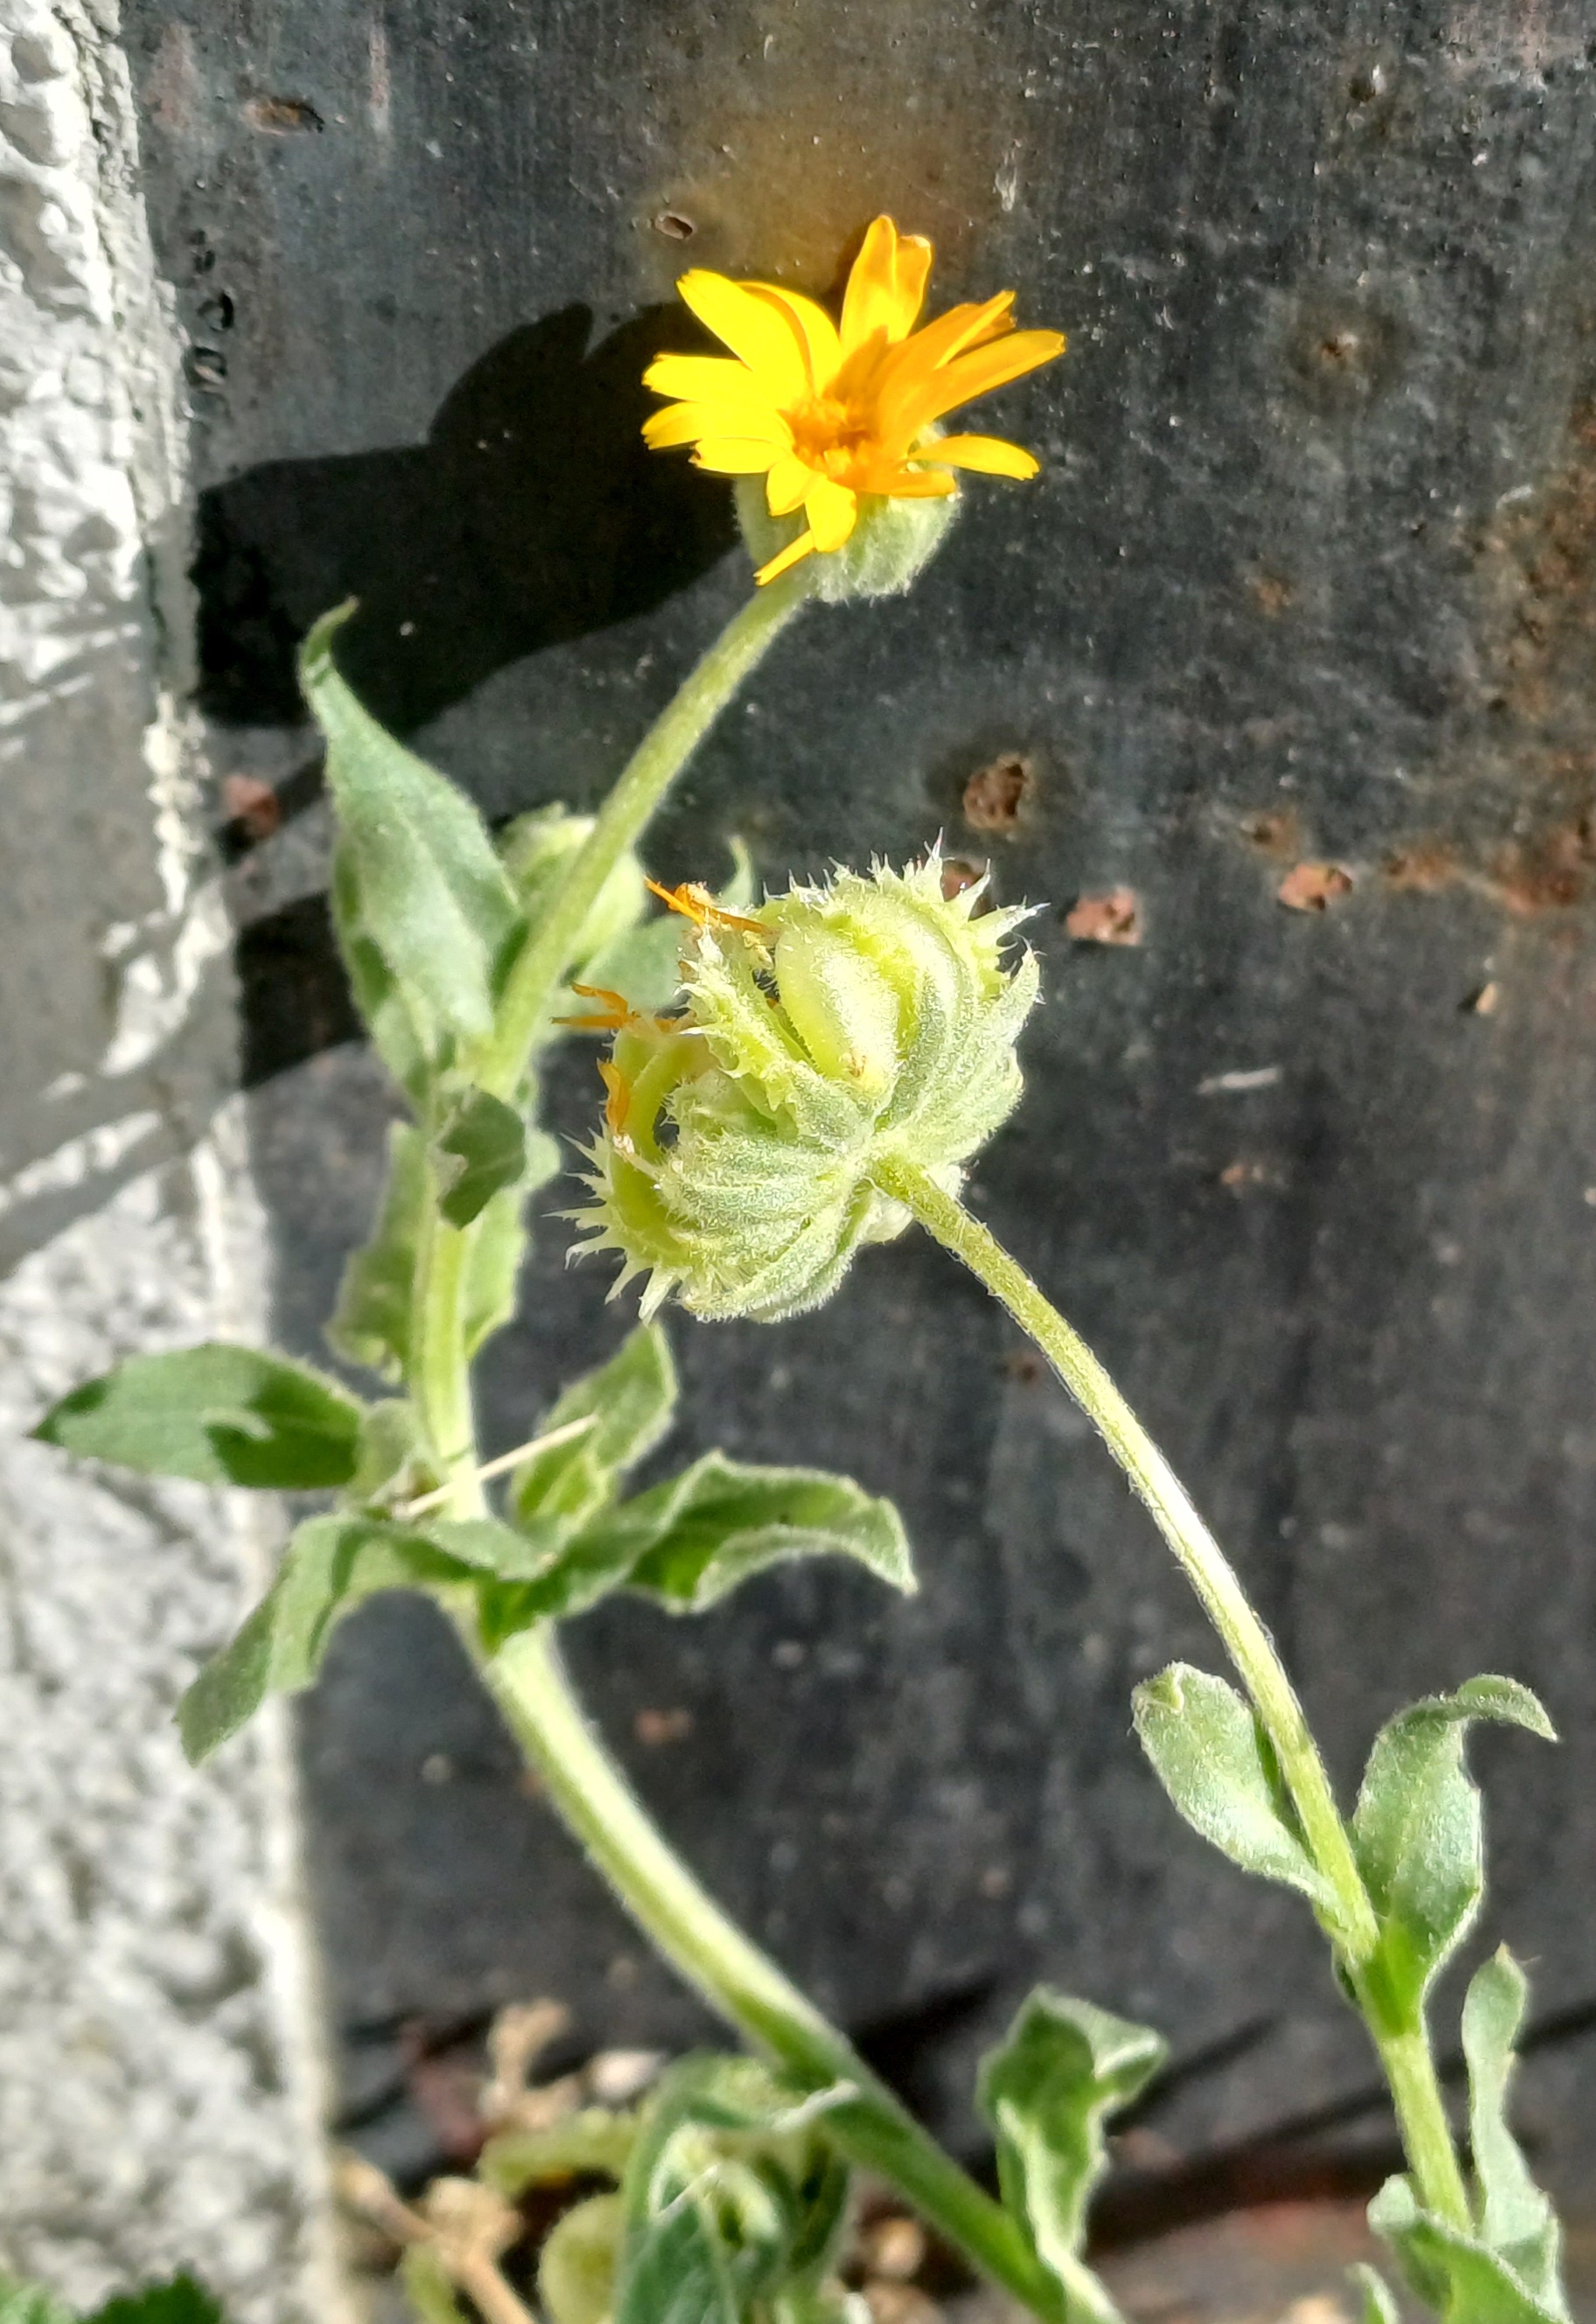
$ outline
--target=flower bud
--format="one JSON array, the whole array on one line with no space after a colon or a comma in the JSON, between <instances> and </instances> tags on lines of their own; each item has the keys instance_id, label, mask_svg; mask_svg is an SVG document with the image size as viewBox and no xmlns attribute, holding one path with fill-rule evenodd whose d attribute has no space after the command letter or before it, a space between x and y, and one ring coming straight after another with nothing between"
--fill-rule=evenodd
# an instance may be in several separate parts
<instances>
[{"instance_id":1,"label":"flower bud","mask_svg":"<svg viewBox=\"0 0 1596 2324\"><path fill-rule=\"evenodd\" d=\"M672 1019L625 1017L603 1072L609 1095L604 1127L592 1148L594 1206L576 1214L599 1248L619 1249L627 1263L620 1281L646 1270L645 1314L673 1289L701 1316L778 1319L819 1303L836 1286L860 1244L899 1233L909 1215L874 1183L881 1164L910 1161L955 1188L964 1163L1009 1115L1021 1089L1014 1043L1037 994L1036 960L1026 951L1010 969L1002 954L1022 910L976 911L981 884L945 898L939 856L905 872L840 872L821 886L796 888L745 918L719 911L699 890L681 890L673 902L692 922L682 964L686 1008Z\"/></svg>"}]
</instances>

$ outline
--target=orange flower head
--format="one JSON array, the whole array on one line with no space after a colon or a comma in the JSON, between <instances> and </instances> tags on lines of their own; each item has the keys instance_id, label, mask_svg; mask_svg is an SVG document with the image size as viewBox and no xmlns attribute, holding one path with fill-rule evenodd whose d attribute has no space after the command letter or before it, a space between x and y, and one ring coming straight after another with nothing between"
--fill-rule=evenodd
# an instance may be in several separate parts
<instances>
[{"instance_id":1,"label":"orange flower head","mask_svg":"<svg viewBox=\"0 0 1596 2324\"><path fill-rule=\"evenodd\" d=\"M953 309L917 331L933 251L924 237L899 235L891 217L872 222L849 275L839 323L814 300L780 286L691 270L677 286L688 309L732 351L730 356L660 355L644 374L645 385L673 401L646 421L644 438L655 449L690 445L695 464L715 473L764 479L764 504L772 519L803 513L807 523L756 575L764 585L812 553L840 550L854 533L863 500L945 499L955 493L960 468L1028 480L1039 464L1020 447L985 435L936 433L945 415L1058 356L1066 346L1062 333L1014 328L1012 291Z\"/></svg>"}]
</instances>

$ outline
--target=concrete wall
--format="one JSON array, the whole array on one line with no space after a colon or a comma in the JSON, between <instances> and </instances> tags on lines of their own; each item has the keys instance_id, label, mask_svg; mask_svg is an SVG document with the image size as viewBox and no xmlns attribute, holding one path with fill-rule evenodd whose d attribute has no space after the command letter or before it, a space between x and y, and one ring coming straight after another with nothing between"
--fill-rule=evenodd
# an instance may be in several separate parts
<instances>
[{"instance_id":1,"label":"concrete wall","mask_svg":"<svg viewBox=\"0 0 1596 2324\"><path fill-rule=\"evenodd\" d=\"M195 1663L224 1636L263 1571L271 1514L199 1490L97 1473L21 1440L50 1399L132 1351L263 1330L263 1238L232 1089L236 1046L226 917L197 814L201 769L185 712L191 617L181 576L189 520L179 341L144 228L130 88L114 9L82 0L0 0L0 482L7 521L0 566L0 2268L39 2277L78 2303L187 2265L254 2324L327 2310L321 2266L320 2103L285 1729L271 1720L204 1775L184 1767L171 1714Z\"/></svg>"}]
</instances>

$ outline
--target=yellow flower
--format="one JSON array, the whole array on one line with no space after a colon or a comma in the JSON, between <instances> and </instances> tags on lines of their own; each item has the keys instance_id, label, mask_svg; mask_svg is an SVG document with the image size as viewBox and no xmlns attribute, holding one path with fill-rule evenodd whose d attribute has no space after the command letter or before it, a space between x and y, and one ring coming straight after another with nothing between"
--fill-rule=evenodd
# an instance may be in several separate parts
<instances>
[{"instance_id":1,"label":"yellow flower","mask_svg":"<svg viewBox=\"0 0 1596 2324\"><path fill-rule=\"evenodd\" d=\"M776 518L804 510L807 528L760 569L756 580L764 584L812 552L840 549L854 531L862 498L937 498L952 494L958 468L1027 480L1038 471L1037 459L1016 445L984 435L937 435L935 425L951 410L1056 357L1066 346L1063 334L1012 327L1013 292L955 308L916 331L933 251L927 239L899 235L891 218L881 216L870 226L846 286L839 327L816 301L774 284L736 281L703 269L687 272L677 286L688 309L733 352L730 357L662 355L645 372L645 385L676 401L649 419L642 432L655 450L692 444L695 465L727 475L764 475L768 512Z\"/></svg>"}]
</instances>

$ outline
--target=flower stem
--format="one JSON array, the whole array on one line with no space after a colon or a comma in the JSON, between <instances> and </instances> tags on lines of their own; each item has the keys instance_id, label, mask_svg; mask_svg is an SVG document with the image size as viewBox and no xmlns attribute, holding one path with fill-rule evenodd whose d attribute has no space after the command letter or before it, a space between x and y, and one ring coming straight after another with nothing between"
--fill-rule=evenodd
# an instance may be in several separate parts
<instances>
[{"instance_id":1,"label":"flower stem","mask_svg":"<svg viewBox=\"0 0 1596 2324\"><path fill-rule=\"evenodd\" d=\"M908 1206L923 1225L980 1278L1033 1339L1109 1446L1165 1536L1246 1685L1276 1752L1314 1861L1335 1889L1345 1923L1347 1950L1354 1965L1369 1956L1378 1938L1377 1925L1324 1767L1289 1678L1233 1572L1176 1475L1097 1358L989 1231L914 1164L889 1161L873 1172L881 1188Z\"/></svg>"},{"instance_id":2,"label":"flower stem","mask_svg":"<svg viewBox=\"0 0 1596 2324\"><path fill-rule=\"evenodd\" d=\"M484 1088L504 1100L512 1099L549 1009L577 952L585 922L610 872L639 835L670 784L711 724L810 594L811 577L801 567L754 593L695 667L629 761L549 908L542 914L510 972L495 1030L479 1076Z\"/></svg>"},{"instance_id":3,"label":"flower stem","mask_svg":"<svg viewBox=\"0 0 1596 2324\"><path fill-rule=\"evenodd\" d=\"M1470 2224L1466 2196L1423 2022L1392 2031L1362 1973L1379 1939L1378 1924L1324 1765L1288 1675L1228 1562L1165 1458L1091 1350L986 1228L916 1165L883 1161L872 1174L881 1189L899 1201L987 1286L1033 1340L1102 1437L1170 1545L1243 1680L1275 1752L1312 1858L1335 1890L1340 1909L1333 1939L1387 2074L1408 2158L1425 2206L1462 2227Z\"/></svg>"},{"instance_id":4,"label":"flower stem","mask_svg":"<svg viewBox=\"0 0 1596 2324\"><path fill-rule=\"evenodd\" d=\"M1043 2265L1019 2224L931 2140L828 2022L715 1904L664 1840L584 1717L564 1677L551 1629L547 1626L518 1634L484 1665L484 1682L570 1830L655 1947L714 2009L773 2060L820 2091L839 2085L853 2092L824 2113L826 2134L851 2160L890 2180L974 2264L1050 2324L1115 2324L1116 2312L1104 2289L1083 2263L1062 2287Z\"/></svg>"}]
</instances>

